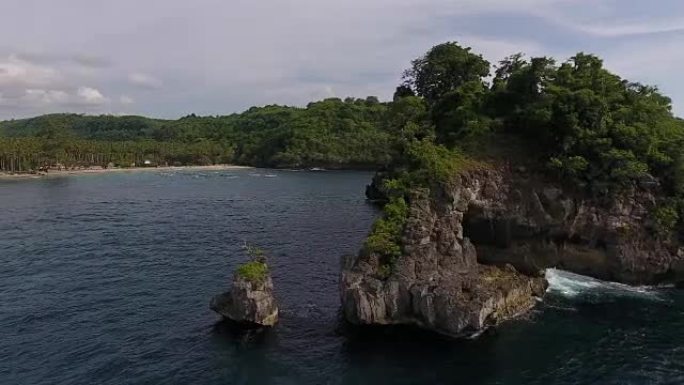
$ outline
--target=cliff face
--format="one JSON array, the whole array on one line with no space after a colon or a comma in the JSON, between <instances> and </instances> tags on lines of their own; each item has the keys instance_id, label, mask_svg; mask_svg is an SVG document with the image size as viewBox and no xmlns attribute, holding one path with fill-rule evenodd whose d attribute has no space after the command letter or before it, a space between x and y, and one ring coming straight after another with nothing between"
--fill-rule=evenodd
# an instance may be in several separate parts
<instances>
[{"instance_id":1,"label":"cliff face","mask_svg":"<svg viewBox=\"0 0 684 385\"><path fill-rule=\"evenodd\" d=\"M403 252L388 277L380 274L381 262L376 255L364 253L344 259L340 284L344 314L350 322L358 324L411 324L455 336L475 332L529 310L544 293L546 284L542 276L544 268L557 267L583 274L635 284L684 281L684 253L677 246L653 237L649 228L655 198L648 188L636 188L615 201L598 203L577 196L527 174L503 169L470 171L460 176L449 186L414 191L409 198L409 213L402 239ZM382 196L377 177L370 189L377 200Z\"/></svg>"},{"instance_id":2,"label":"cliff face","mask_svg":"<svg viewBox=\"0 0 684 385\"><path fill-rule=\"evenodd\" d=\"M510 265L502 267L486 266L478 263L476 248L464 233L463 221L472 204L496 199L496 190L482 181L479 174L463 175L452 188L415 190L409 200L409 213L402 241L403 254L396 262L389 277L380 278L380 260L376 255L363 253L355 258L347 258L344 262L341 280L341 290L344 313L350 322L360 324L413 324L449 335L458 336L473 333L533 308L536 297L542 296L546 285L542 277L529 277L518 272Z\"/></svg>"},{"instance_id":3,"label":"cliff face","mask_svg":"<svg viewBox=\"0 0 684 385\"><path fill-rule=\"evenodd\" d=\"M211 299L210 308L227 319L240 323L262 326L274 326L278 321L279 308L273 294L273 283L270 275L262 282L252 282L236 274L233 280L230 291L215 296Z\"/></svg>"},{"instance_id":4,"label":"cliff face","mask_svg":"<svg viewBox=\"0 0 684 385\"><path fill-rule=\"evenodd\" d=\"M653 213L656 202L657 185L650 181L633 187L620 196L608 201L596 201L525 173L496 170L480 174L480 180L492 194L484 199L471 201L463 223L466 234L477 247L479 262L491 264L510 263L523 272L532 275L551 266L606 280L635 284L679 283L684 280L684 253L676 241L655 235Z\"/></svg>"}]
</instances>

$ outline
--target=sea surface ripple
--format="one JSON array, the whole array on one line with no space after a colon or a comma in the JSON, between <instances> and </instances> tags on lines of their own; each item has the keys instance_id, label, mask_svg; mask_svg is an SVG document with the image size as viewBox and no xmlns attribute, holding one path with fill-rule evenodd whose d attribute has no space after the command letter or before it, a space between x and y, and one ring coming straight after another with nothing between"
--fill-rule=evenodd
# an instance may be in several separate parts
<instances>
[{"instance_id":1,"label":"sea surface ripple","mask_svg":"<svg viewBox=\"0 0 684 385\"><path fill-rule=\"evenodd\" d=\"M406 328L358 329L345 324L340 317L338 287L339 258L357 251L378 211L364 200L362 191L372 174L360 172L297 172L261 170L190 171L75 176L23 181L0 181L0 384L553 384L684 384L684 294L676 290L624 287L558 271L549 272L551 286L544 302L529 316L505 324L473 340L456 341ZM237 331L225 325L207 307L211 296L227 289L233 267L247 259L239 247L248 241L268 250L282 315L280 324L271 331Z\"/></svg>"}]
</instances>

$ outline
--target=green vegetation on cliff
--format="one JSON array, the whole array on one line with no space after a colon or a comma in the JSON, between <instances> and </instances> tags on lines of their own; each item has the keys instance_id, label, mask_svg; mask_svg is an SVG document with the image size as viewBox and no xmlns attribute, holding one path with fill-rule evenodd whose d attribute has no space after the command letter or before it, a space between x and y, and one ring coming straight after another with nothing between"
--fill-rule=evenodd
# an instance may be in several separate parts
<instances>
[{"instance_id":1,"label":"green vegetation on cliff","mask_svg":"<svg viewBox=\"0 0 684 385\"><path fill-rule=\"evenodd\" d=\"M634 182L644 181L649 175L658 178L669 193L674 195L682 193L682 145L684 141L684 123L672 115L670 99L660 94L656 88L625 80L605 69L601 60L596 56L580 53L560 64L547 57L526 58L520 53L499 62L490 85L486 80L490 73L490 65L482 57L455 43L445 43L434 47L422 57L414 61L397 93L401 95L416 95L426 102L428 109L423 131L433 132L434 143L468 152L477 157L485 143L496 143L496 137L505 136L518 138L536 151L525 155L533 163L542 164L544 170L584 187L592 193L601 194L618 191Z\"/></svg>"},{"instance_id":2,"label":"green vegetation on cliff","mask_svg":"<svg viewBox=\"0 0 684 385\"><path fill-rule=\"evenodd\" d=\"M453 42L433 46L424 56L413 61L389 108L388 127L395 135L394 150L397 154L380 189L390 202L368 238L375 252L384 258L383 270L389 270L400 251L400 236L404 228L396 229L407 220L396 216L394 207L398 201L405 202L413 188L449 183L461 171L485 166L489 161L514 163L522 159L537 172L551 176L591 196L609 198L635 185L660 185L660 202L652 212L659 235L668 234L682 224L684 216L684 121L673 116L670 99L658 92L657 88L625 80L605 69L602 60L592 55L580 53L560 64L548 57L525 58L521 53L502 60L491 75L491 65L481 56Z\"/></svg>"},{"instance_id":3,"label":"green vegetation on cliff","mask_svg":"<svg viewBox=\"0 0 684 385\"><path fill-rule=\"evenodd\" d=\"M250 259L250 261L239 266L235 271L235 275L244 279L252 283L259 284L263 283L267 278L269 274L269 269L267 263L267 258L263 249L253 245L245 243L243 248Z\"/></svg>"},{"instance_id":4,"label":"green vegetation on cliff","mask_svg":"<svg viewBox=\"0 0 684 385\"><path fill-rule=\"evenodd\" d=\"M403 231L408 213L408 205L403 197L392 197L388 203L383 206L383 216L374 222L371 232L364 243L364 252L377 255L381 259L380 264L383 268L379 273L382 278L387 277L391 271L391 267L402 254L402 250L400 246Z\"/></svg>"},{"instance_id":5,"label":"green vegetation on cliff","mask_svg":"<svg viewBox=\"0 0 684 385\"><path fill-rule=\"evenodd\" d=\"M268 267L265 263L257 261L250 261L250 262L240 265L236 271L236 273L239 277L243 278L248 281L254 283L261 283L267 278L268 274Z\"/></svg>"}]
</instances>

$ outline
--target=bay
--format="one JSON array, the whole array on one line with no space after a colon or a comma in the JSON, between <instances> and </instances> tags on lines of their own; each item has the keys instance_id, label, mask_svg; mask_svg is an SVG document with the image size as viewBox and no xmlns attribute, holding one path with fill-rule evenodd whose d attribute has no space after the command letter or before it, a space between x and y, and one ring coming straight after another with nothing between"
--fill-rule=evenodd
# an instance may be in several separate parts
<instances>
[{"instance_id":1,"label":"bay","mask_svg":"<svg viewBox=\"0 0 684 385\"><path fill-rule=\"evenodd\" d=\"M548 272L551 287L545 299L532 314L485 333L477 339L456 341L408 328L351 328L340 316L338 288L339 258L358 251L378 211L363 198L363 190L372 174L363 172L306 172L253 170L187 171L75 176L34 180L0 181L0 384L610 384L684 384L684 294L671 289L635 288L605 283L557 271ZM240 247L247 241L267 250L282 314L279 326L263 332L235 330L222 323L208 307L210 296L227 289L234 266L247 260Z\"/></svg>"}]
</instances>

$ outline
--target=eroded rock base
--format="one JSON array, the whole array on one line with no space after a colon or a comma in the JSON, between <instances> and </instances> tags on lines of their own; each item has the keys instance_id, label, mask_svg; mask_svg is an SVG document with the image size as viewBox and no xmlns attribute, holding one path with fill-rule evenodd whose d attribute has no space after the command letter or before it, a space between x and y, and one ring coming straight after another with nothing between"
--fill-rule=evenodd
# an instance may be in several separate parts
<instances>
[{"instance_id":1,"label":"eroded rock base","mask_svg":"<svg viewBox=\"0 0 684 385\"><path fill-rule=\"evenodd\" d=\"M273 294L273 284L270 276L262 282L251 282L243 278L236 276L233 281L230 291L215 296L211 299L210 308L225 318L238 323L260 326L274 326L278 321L279 310Z\"/></svg>"}]
</instances>

